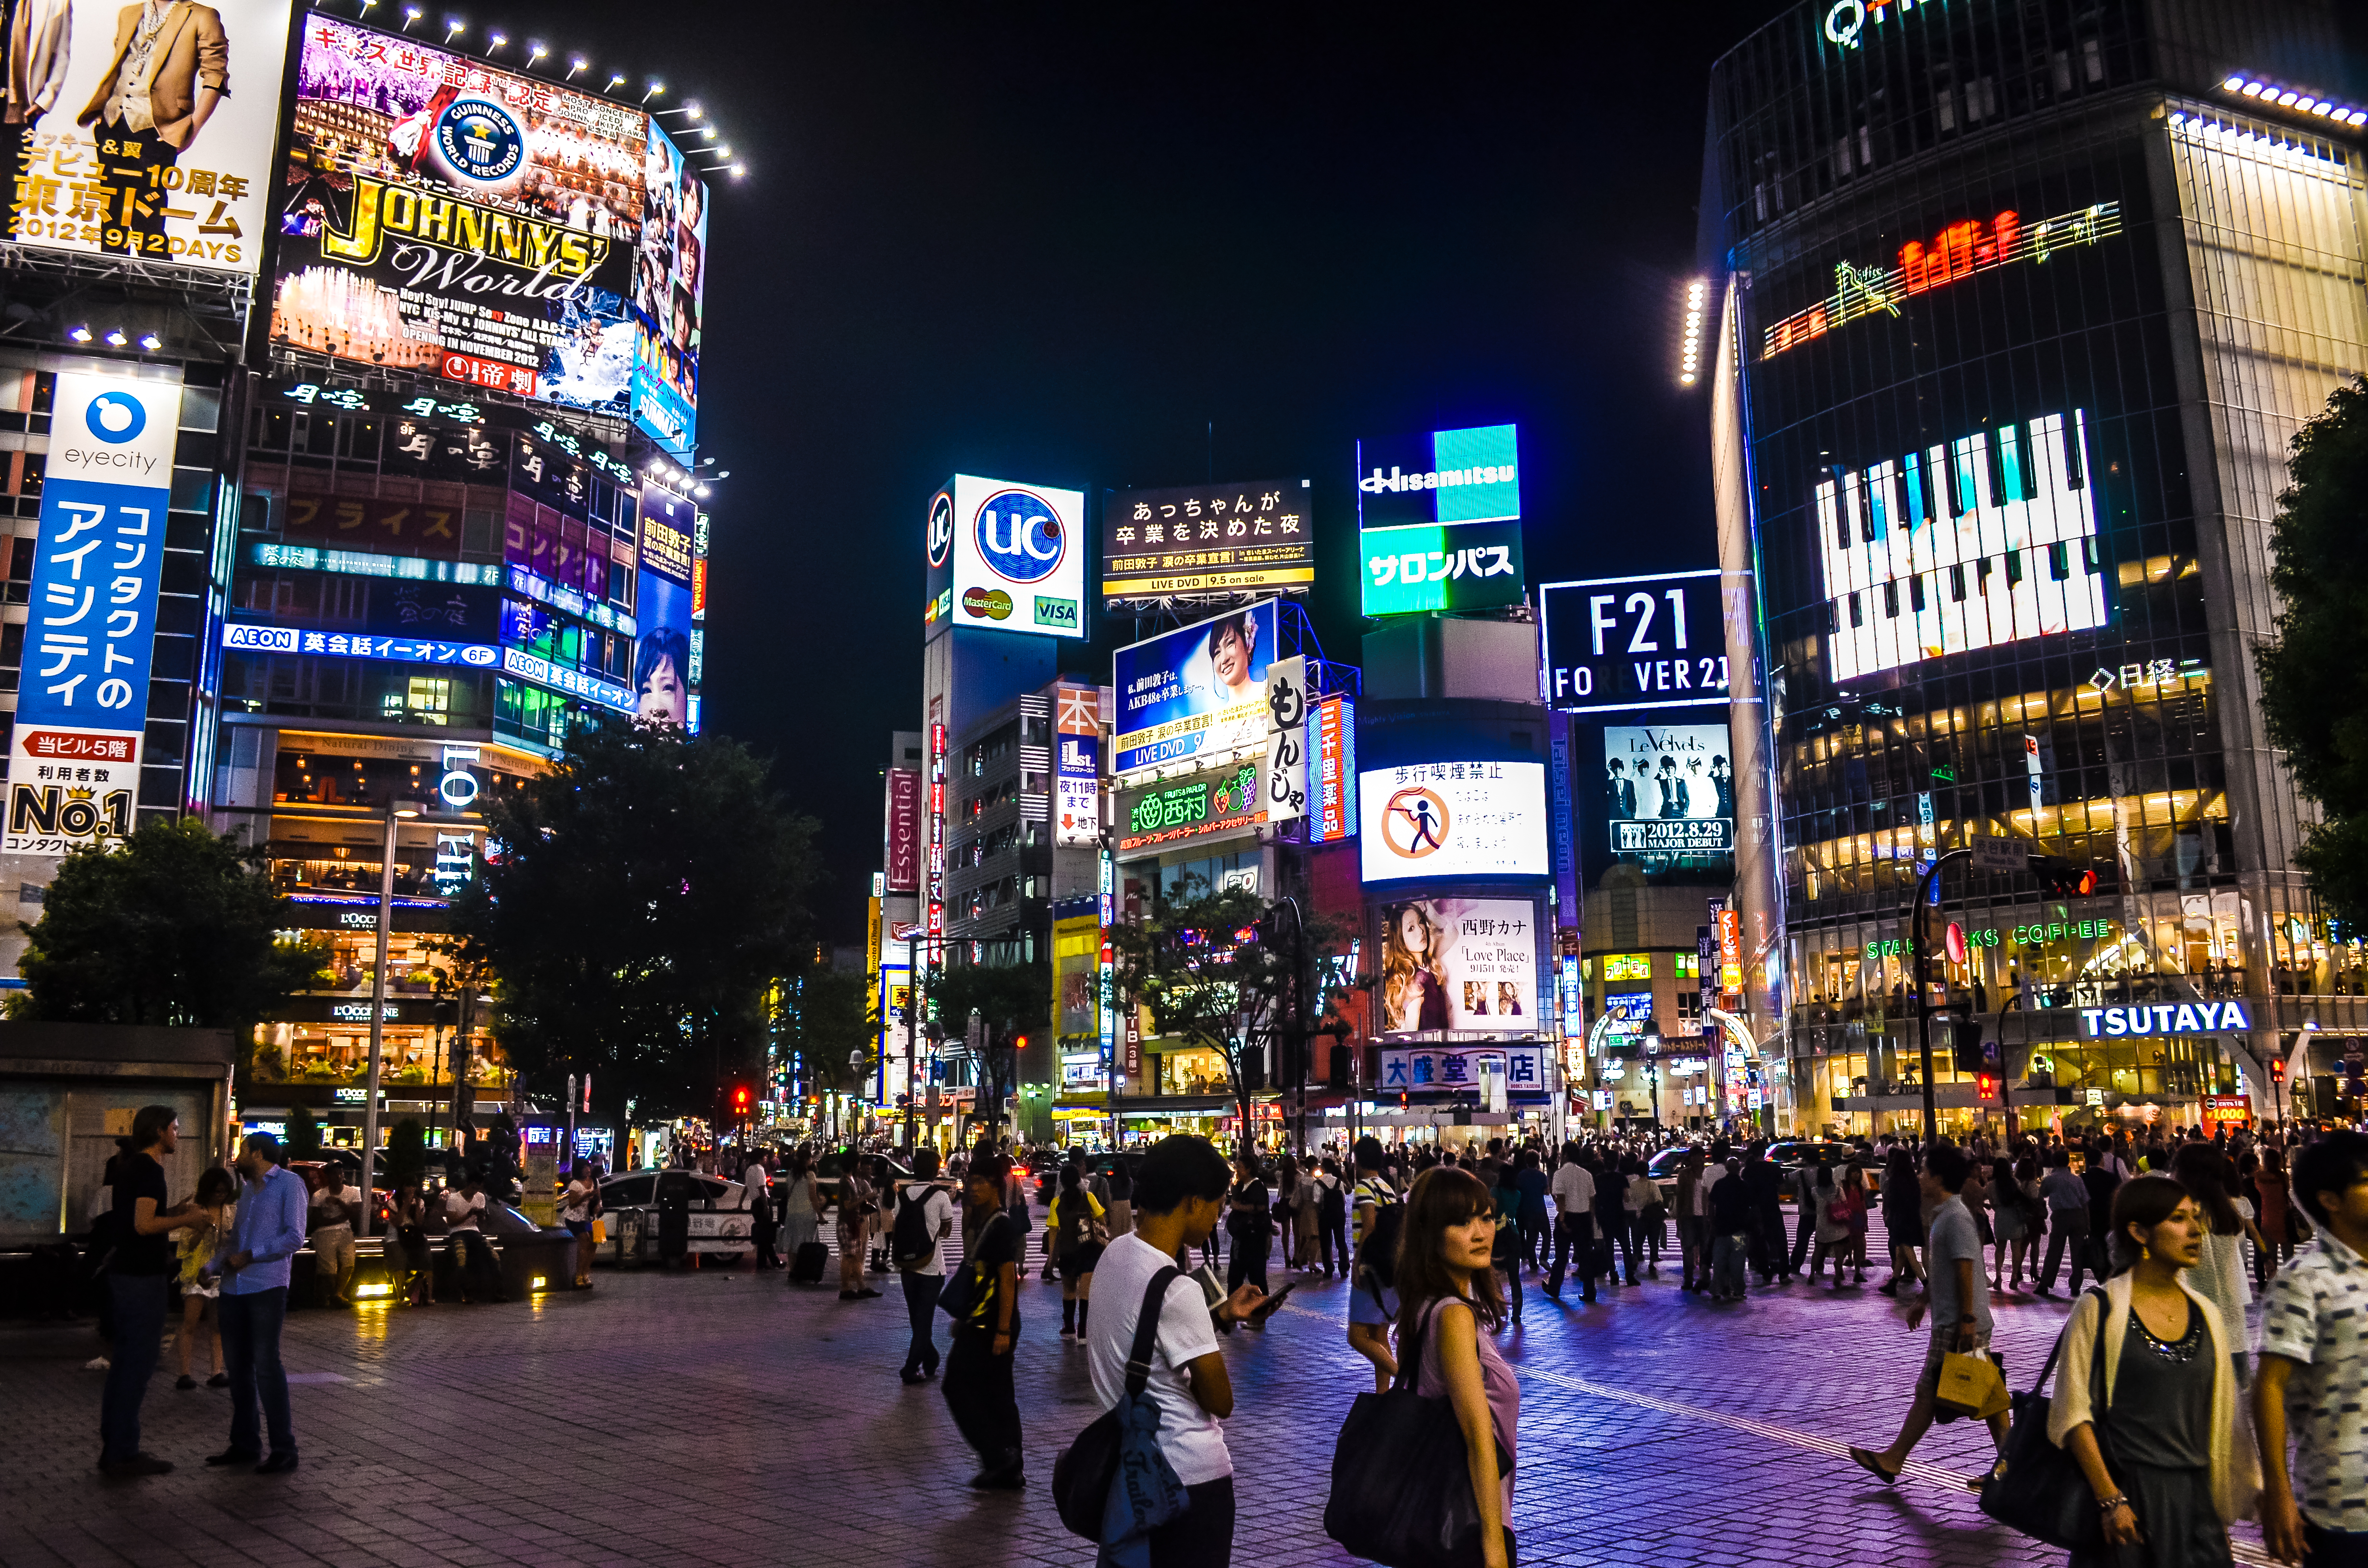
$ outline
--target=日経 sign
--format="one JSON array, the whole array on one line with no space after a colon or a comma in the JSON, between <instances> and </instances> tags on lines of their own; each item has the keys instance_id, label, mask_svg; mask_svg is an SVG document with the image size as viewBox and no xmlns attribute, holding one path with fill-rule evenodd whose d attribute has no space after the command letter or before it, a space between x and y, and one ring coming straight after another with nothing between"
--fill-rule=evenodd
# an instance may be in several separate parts
<instances>
[{"instance_id":1,"label":"\u65e5\u7d4c sign","mask_svg":"<svg viewBox=\"0 0 2368 1568\"><path fill-rule=\"evenodd\" d=\"M128 834L138 786L171 473L180 407L179 384L63 371L57 380L48 476L43 494L11 758L7 853L61 855L105 835Z\"/></svg>"}]
</instances>

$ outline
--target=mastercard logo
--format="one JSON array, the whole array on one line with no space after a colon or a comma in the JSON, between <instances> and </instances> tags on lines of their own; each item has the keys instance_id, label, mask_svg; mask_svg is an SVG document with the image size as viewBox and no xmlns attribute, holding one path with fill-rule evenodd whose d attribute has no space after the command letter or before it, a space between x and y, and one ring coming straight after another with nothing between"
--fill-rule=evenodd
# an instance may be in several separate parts
<instances>
[{"instance_id":1,"label":"mastercard logo","mask_svg":"<svg viewBox=\"0 0 2368 1568\"><path fill-rule=\"evenodd\" d=\"M975 619L989 619L999 621L1008 619L1013 608L1013 599L1009 594L1000 589L991 590L974 586L966 590L962 597L962 608L967 614Z\"/></svg>"}]
</instances>

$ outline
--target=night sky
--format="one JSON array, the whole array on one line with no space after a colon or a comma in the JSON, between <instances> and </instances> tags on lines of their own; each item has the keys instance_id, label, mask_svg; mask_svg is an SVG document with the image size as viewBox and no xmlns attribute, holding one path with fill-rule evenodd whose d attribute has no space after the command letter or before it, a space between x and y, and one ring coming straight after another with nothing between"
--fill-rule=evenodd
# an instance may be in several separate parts
<instances>
[{"instance_id":1,"label":"night sky","mask_svg":"<svg viewBox=\"0 0 2368 1568\"><path fill-rule=\"evenodd\" d=\"M856 941L881 834L880 773L892 728L919 726L924 504L955 471L1088 490L1293 475L1314 479L1320 574L1313 611L1327 656L1358 663L1352 472L1357 437L1503 421L1520 424L1530 581L1714 565L1705 398L1675 384L1682 288L1693 267L1708 64L1781 7L1759 4L1426 9L1210 5L1062 7L1007 4L698 5L696 27L669 34L649 6L575 8L550 47L667 83L660 106L698 99L750 170L712 204L700 449L733 477L716 487L704 722L771 756L784 795L825 824L832 881L823 911L828 937ZM1105 682L1119 628L1098 624L1064 667Z\"/></svg>"}]
</instances>

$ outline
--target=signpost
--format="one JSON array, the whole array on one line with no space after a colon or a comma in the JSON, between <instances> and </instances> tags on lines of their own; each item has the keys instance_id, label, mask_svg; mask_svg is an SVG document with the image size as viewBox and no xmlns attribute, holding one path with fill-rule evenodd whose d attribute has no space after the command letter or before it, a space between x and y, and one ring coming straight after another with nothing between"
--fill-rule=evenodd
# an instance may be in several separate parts
<instances>
[{"instance_id":1,"label":"signpost","mask_svg":"<svg viewBox=\"0 0 2368 1568\"><path fill-rule=\"evenodd\" d=\"M2022 840L2002 835L1978 835L1972 839L1972 869L1977 871L2009 873L2026 869L2031 851Z\"/></svg>"}]
</instances>

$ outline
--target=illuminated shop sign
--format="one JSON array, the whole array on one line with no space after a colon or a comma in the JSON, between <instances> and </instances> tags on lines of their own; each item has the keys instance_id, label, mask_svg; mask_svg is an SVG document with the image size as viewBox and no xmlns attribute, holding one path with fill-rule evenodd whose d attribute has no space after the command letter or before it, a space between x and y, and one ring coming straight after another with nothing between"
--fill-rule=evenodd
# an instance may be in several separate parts
<instances>
[{"instance_id":1,"label":"illuminated shop sign","mask_svg":"<svg viewBox=\"0 0 2368 1568\"><path fill-rule=\"evenodd\" d=\"M563 611L629 637L638 635L637 618L601 600L591 599L578 590L553 582L514 563L507 567L507 582L511 590Z\"/></svg>"},{"instance_id":2,"label":"illuminated shop sign","mask_svg":"<svg viewBox=\"0 0 2368 1568\"><path fill-rule=\"evenodd\" d=\"M1121 835L1117 847L1120 853L1250 831L1269 820L1259 779L1263 767L1254 761L1226 772L1180 784L1145 790L1121 796L1119 806Z\"/></svg>"},{"instance_id":3,"label":"illuminated shop sign","mask_svg":"<svg viewBox=\"0 0 2368 1568\"><path fill-rule=\"evenodd\" d=\"M249 623L228 623L222 629L222 647L235 651L380 660L404 663L491 667L500 659L502 650L484 644L446 642L434 640L373 636L362 633L341 633Z\"/></svg>"},{"instance_id":4,"label":"illuminated shop sign","mask_svg":"<svg viewBox=\"0 0 2368 1568\"><path fill-rule=\"evenodd\" d=\"M2118 201L2106 201L2026 226L2013 210L2002 211L1987 222L1973 219L1944 227L1930 243L1911 240L1901 248L1899 265L1887 270L1839 263L1835 267L1836 288L1828 297L1763 330L1762 358L1767 359L1855 320L1880 312L1899 317L1902 304L1911 297L1977 272L2025 260L2042 264L2056 252L2091 244L2122 233Z\"/></svg>"},{"instance_id":5,"label":"illuminated shop sign","mask_svg":"<svg viewBox=\"0 0 2368 1568\"><path fill-rule=\"evenodd\" d=\"M1258 589L1304 593L1315 575L1307 479L1117 493L1109 497L1102 513L1103 594L1111 599Z\"/></svg>"},{"instance_id":6,"label":"illuminated shop sign","mask_svg":"<svg viewBox=\"0 0 2368 1568\"><path fill-rule=\"evenodd\" d=\"M628 714L636 712L635 694L627 687L578 672L514 648L500 649L501 668L505 672L562 694L589 700Z\"/></svg>"},{"instance_id":7,"label":"illuminated shop sign","mask_svg":"<svg viewBox=\"0 0 2368 1568\"><path fill-rule=\"evenodd\" d=\"M2078 1009L2084 1036L2092 1039L2188 1035L2250 1030L2252 1027L2242 1005L2235 1001L2130 1006Z\"/></svg>"},{"instance_id":8,"label":"illuminated shop sign","mask_svg":"<svg viewBox=\"0 0 2368 1568\"><path fill-rule=\"evenodd\" d=\"M1513 1045L1430 1046L1403 1050L1384 1050L1382 1053L1383 1091L1474 1091L1480 1088L1486 1074L1500 1074L1508 1092L1535 1093L1544 1090L1547 1045L1525 1043Z\"/></svg>"},{"instance_id":9,"label":"illuminated shop sign","mask_svg":"<svg viewBox=\"0 0 2368 1568\"><path fill-rule=\"evenodd\" d=\"M448 583L462 585L499 586L503 581L503 567L494 563L478 563L390 555L257 540L249 546L249 562L256 566L268 569L314 571L336 574L394 580Z\"/></svg>"},{"instance_id":10,"label":"illuminated shop sign","mask_svg":"<svg viewBox=\"0 0 2368 1568\"><path fill-rule=\"evenodd\" d=\"M2207 679L2210 672L2201 658L2164 659L2122 665L2116 668L2100 667L2087 682L2100 694L2119 687L2129 691L2143 687L2166 687L2186 681Z\"/></svg>"},{"instance_id":11,"label":"illuminated shop sign","mask_svg":"<svg viewBox=\"0 0 2368 1568\"><path fill-rule=\"evenodd\" d=\"M1829 609L1829 676L1841 681L1939 656L2105 625L2107 612L2101 563L2096 553L2097 511L2083 410L2005 423L1861 470L1837 470L1815 487L1815 514Z\"/></svg>"},{"instance_id":12,"label":"illuminated shop sign","mask_svg":"<svg viewBox=\"0 0 2368 1568\"><path fill-rule=\"evenodd\" d=\"M1572 712L1726 705L1731 699L1719 569L1545 584L1537 596L1551 705Z\"/></svg>"},{"instance_id":13,"label":"illuminated shop sign","mask_svg":"<svg viewBox=\"0 0 2368 1568\"><path fill-rule=\"evenodd\" d=\"M1851 51L1860 48L1861 36L1866 27L1883 23L1894 8L1903 15L1918 8L1918 0L1835 0L1824 17L1824 35L1829 41Z\"/></svg>"},{"instance_id":14,"label":"illuminated shop sign","mask_svg":"<svg viewBox=\"0 0 2368 1568\"><path fill-rule=\"evenodd\" d=\"M1343 695L1322 699L1316 706L1315 729L1316 736L1313 840L1318 843L1336 842L1356 834L1359 825L1355 736L1355 702Z\"/></svg>"},{"instance_id":15,"label":"illuminated shop sign","mask_svg":"<svg viewBox=\"0 0 2368 1568\"><path fill-rule=\"evenodd\" d=\"M1363 564L1362 609L1369 616L1478 608L1522 602L1525 589L1521 544L1517 426L1505 425L1360 441L1358 450L1360 549Z\"/></svg>"}]
</instances>

